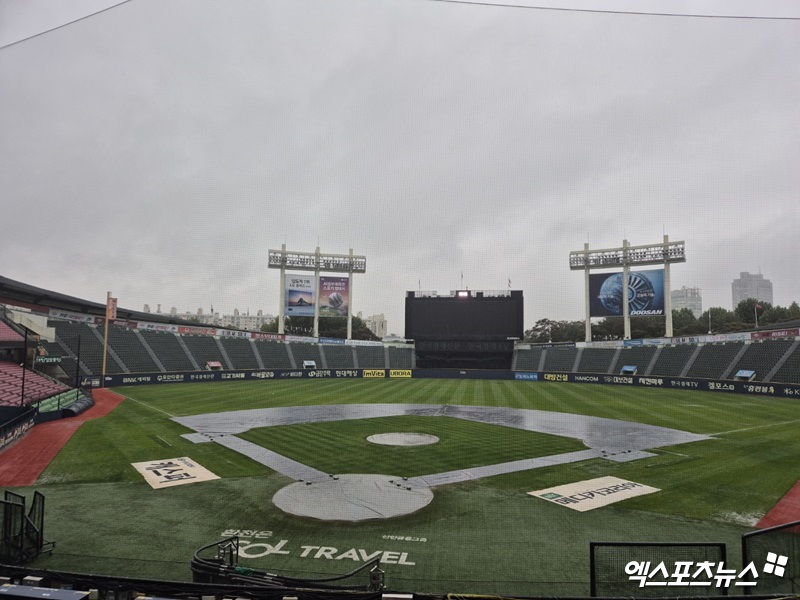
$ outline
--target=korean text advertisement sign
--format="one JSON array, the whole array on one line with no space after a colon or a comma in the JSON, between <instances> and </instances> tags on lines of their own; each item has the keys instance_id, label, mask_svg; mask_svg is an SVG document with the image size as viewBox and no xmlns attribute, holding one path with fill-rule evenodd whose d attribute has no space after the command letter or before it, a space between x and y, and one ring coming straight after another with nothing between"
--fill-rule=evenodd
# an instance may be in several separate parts
<instances>
[{"instance_id":1,"label":"korean text advertisement sign","mask_svg":"<svg viewBox=\"0 0 800 600\"><path fill-rule=\"evenodd\" d=\"M217 475L206 469L188 457L178 457L180 458L164 459L135 463L131 464L145 479L154 490L179 485L219 479Z\"/></svg>"},{"instance_id":2,"label":"korean text advertisement sign","mask_svg":"<svg viewBox=\"0 0 800 600\"><path fill-rule=\"evenodd\" d=\"M611 476L589 480L531 492L527 494L582 512L591 510L630 498L660 491L660 489Z\"/></svg>"},{"instance_id":3,"label":"korean text advertisement sign","mask_svg":"<svg viewBox=\"0 0 800 600\"><path fill-rule=\"evenodd\" d=\"M286 274L285 279L285 316L314 316L315 292L315 284L316 280L315 276L307 275Z\"/></svg>"},{"instance_id":4,"label":"korean text advertisement sign","mask_svg":"<svg viewBox=\"0 0 800 600\"><path fill-rule=\"evenodd\" d=\"M349 309L349 281L348 277L337 277L321 276L319 294L320 300L319 317L347 317Z\"/></svg>"}]
</instances>

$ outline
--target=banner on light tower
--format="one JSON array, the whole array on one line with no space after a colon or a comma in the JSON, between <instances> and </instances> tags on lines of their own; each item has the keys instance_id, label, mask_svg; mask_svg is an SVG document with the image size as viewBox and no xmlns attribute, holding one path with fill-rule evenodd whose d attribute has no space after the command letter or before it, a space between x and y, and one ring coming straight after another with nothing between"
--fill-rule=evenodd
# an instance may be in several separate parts
<instances>
[{"instance_id":1,"label":"banner on light tower","mask_svg":"<svg viewBox=\"0 0 800 600\"><path fill-rule=\"evenodd\" d=\"M349 313L349 277L338 277L320 276L320 300L319 317L347 317Z\"/></svg>"},{"instance_id":2,"label":"banner on light tower","mask_svg":"<svg viewBox=\"0 0 800 600\"><path fill-rule=\"evenodd\" d=\"M294 274L286 274L285 279L286 296L285 299L285 316L314 316L315 292L316 277L312 275Z\"/></svg>"},{"instance_id":3,"label":"banner on light tower","mask_svg":"<svg viewBox=\"0 0 800 600\"><path fill-rule=\"evenodd\" d=\"M664 269L660 269L650 270L632 271L628 272L628 296L627 300L629 316L665 315ZM623 316L623 272L618 272L607 274L590 274L589 279L590 311L590 317L608 317Z\"/></svg>"}]
</instances>

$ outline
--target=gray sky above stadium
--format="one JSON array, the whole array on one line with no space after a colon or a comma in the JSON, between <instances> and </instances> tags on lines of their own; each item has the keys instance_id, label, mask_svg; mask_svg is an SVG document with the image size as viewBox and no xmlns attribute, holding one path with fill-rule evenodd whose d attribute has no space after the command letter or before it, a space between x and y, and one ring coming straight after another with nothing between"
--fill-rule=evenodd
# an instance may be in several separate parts
<instances>
[{"instance_id":1,"label":"gray sky above stadium","mask_svg":"<svg viewBox=\"0 0 800 600\"><path fill-rule=\"evenodd\" d=\"M475 5L427 0L130 1L82 19L117 2L104 0L0 0L0 174L2 275L30 284L102 303L109 289L125 308L162 305L162 309L277 312L279 274L267 268L267 250L286 243L288 250L366 254L368 274L355 276L353 310L387 315L390 331L402 334L406 290L503 289L524 289L527 327L540 318L583 319L583 274L568 270L570 250L661 242L663 234L686 242L687 262L672 268L672 287L700 286L705 305L731 307L731 282L741 271L760 272L773 281L776 305L800 301L800 269L797 257L800 223L800 8L793 0L756 2L631 0L514 2L521 7ZM623 14L633 11L719 16L715 17ZM551 9L605 8L619 13Z\"/></svg>"}]
</instances>

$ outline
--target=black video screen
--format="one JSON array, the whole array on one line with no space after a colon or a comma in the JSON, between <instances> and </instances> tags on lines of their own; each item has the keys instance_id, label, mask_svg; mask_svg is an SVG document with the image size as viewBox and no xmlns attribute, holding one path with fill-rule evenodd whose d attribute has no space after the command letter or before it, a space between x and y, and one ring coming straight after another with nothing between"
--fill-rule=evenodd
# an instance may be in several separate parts
<instances>
[{"instance_id":1,"label":"black video screen","mask_svg":"<svg viewBox=\"0 0 800 600\"><path fill-rule=\"evenodd\" d=\"M422 340L446 339L451 340L503 340L511 338L521 339L524 331L523 316L523 300L521 292L509 296L489 297L471 296L459 297L415 297L411 291L406 298L406 328L405 337L409 339Z\"/></svg>"}]
</instances>

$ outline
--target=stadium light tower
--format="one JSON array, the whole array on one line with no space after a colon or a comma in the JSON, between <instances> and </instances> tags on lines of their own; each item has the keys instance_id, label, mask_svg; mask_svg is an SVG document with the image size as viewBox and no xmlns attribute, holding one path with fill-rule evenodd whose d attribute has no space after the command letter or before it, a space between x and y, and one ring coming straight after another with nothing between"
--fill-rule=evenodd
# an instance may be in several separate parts
<instances>
[{"instance_id":1,"label":"stadium light tower","mask_svg":"<svg viewBox=\"0 0 800 600\"><path fill-rule=\"evenodd\" d=\"M662 243L639 246L630 246L627 240L623 240L623 246L619 248L590 250L587 242L583 250L570 252L570 270L585 270L585 341L592 342L590 317L591 316L590 271L594 269L622 268L621 287L621 309L624 320L624 338L629 340L631 336L629 306L630 295L629 280L630 267L637 267L649 265L663 265L664 271L663 279L664 311L666 318L665 337L672 337L673 333L671 300L670 295L670 264L680 262L686 262L684 241L671 242L665 233Z\"/></svg>"},{"instance_id":2,"label":"stadium light tower","mask_svg":"<svg viewBox=\"0 0 800 600\"><path fill-rule=\"evenodd\" d=\"M352 338L352 321L353 273L366 273L366 257L362 255L354 255L351 247L349 254L337 254L321 253L318 246L314 253L287 251L284 243L280 250L269 249L268 268L280 269L281 273L278 324L278 333L285 333L284 322L286 307L286 269L314 272L314 325L313 336L318 337L319 329L318 325L319 313L320 272L348 273L348 286L346 292L348 299L347 322L347 340Z\"/></svg>"}]
</instances>

